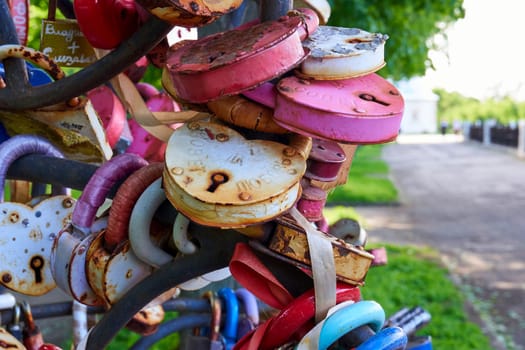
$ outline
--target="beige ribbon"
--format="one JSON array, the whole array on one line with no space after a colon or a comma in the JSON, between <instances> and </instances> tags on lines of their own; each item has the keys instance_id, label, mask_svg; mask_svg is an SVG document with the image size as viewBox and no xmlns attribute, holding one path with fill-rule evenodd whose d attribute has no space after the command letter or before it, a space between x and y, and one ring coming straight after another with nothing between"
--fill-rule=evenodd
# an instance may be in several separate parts
<instances>
[{"instance_id":1,"label":"beige ribbon","mask_svg":"<svg viewBox=\"0 0 525 350\"><path fill-rule=\"evenodd\" d=\"M336 305L336 277L335 264L331 242L325 236L325 234L314 228L311 223L307 221L301 213L295 207L290 210L291 215L301 227L305 230L308 243L314 285L315 301L315 319L317 323L325 318L330 308Z\"/></svg>"}]
</instances>

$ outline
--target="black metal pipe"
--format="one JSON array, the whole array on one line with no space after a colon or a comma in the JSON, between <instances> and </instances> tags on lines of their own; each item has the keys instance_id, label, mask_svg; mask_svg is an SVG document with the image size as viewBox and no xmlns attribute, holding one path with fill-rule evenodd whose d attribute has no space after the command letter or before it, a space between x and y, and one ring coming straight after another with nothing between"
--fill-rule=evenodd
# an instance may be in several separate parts
<instances>
[{"instance_id":1,"label":"black metal pipe","mask_svg":"<svg viewBox=\"0 0 525 350\"><path fill-rule=\"evenodd\" d=\"M13 110L33 109L51 105L79 96L96 87L103 84L121 72L156 46L168 33L173 26L151 15L149 20L135 33L118 47L94 63L72 75L46 85L22 89L11 81L7 81L7 87L0 90L0 109ZM2 12L1 23L7 21L12 22L10 16ZM6 75L13 76L7 69L11 67L6 66ZM4 5L6 0L0 0ZM0 39L0 43L6 42Z\"/></svg>"},{"instance_id":2,"label":"black metal pipe","mask_svg":"<svg viewBox=\"0 0 525 350\"><path fill-rule=\"evenodd\" d=\"M104 349L120 329L124 327L133 316L150 301L162 293L184 282L201 275L227 266L233 254L235 246L238 242L246 242L247 238L232 230L222 230L218 233L216 229L200 227L198 231L192 233L193 237L197 238L200 246L199 252L178 258L162 266L152 274L140 282L133 288L118 302L110 309L91 331L87 344L87 350Z\"/></svg>"},{"instance_id":3,"label":"black metal pipe","mask_svg":"<svg viewBox=\"0 0 525 350\"><path fill-rule=\"evenodd\" d=\"M284 15L292 9L293 0L261 0L260 5L261 10L260 11L261 15L260 16L261 21L265 21L274 20Z\"/></svg>"}]
</instances>

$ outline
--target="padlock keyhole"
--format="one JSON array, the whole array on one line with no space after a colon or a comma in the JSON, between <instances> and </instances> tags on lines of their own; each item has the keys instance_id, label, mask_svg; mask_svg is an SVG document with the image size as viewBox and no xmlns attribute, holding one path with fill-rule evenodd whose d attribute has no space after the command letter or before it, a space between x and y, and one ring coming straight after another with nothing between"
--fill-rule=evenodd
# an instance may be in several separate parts
<instances>
[{"instance_id":1,"label":"padlock keyhole","mask_svg":"<svg viewBox=\"0 0 525 350\"><path fill-rule=\"evenodd\" d=\"M42 270L44 266L44 259L39 255L35 255L37 256L32 257L30 261L30 267L34 272L35 278L35 282L38 283L42 283L43 280L42 275Z\"/></svg>"},{"instance_id":2,"label":"padlock keyhole","mask_svg":"<svg viewBox=\"0 0 525 350\"><path fill-rule=\"evenodd\" d=\"M228 175L224 173L220 172L211 175L211 183L209 187L207 189L208 192L214 193L220 185L226 183L229 179Z\"/></svg>"},{"instance_id":3,"label":"padlock keyhole","mask_svg":"<svg viewBox=\"0 0 525 350\"><path fill-rule=\"evenodd\" d=\"M378 99L373 95L365 93L363 93L359 95L359 98L363 99L363 100L377 103L384 106L388 106L390 105L388 102L382 101Z\"/></svg>"}]
</instances>

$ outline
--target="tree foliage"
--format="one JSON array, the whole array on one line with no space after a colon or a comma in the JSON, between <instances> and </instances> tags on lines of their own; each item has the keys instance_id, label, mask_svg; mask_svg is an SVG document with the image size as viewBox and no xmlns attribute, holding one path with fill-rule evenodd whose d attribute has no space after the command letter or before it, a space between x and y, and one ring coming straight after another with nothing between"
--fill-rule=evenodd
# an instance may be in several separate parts
<instances>
[{"instance_id":1,"label":"tree foliage","mask_svg":"<svg viewBox=\"0 0 525 350\"><path fill-rule=\"evenodd\" d=\"M490 119L494 119L500 124L506 125L515 122L525 114L525 102L519 102L508 96L497 98L490 98L482 101L474 98L464 96L456 92L449 92L443 89L435 89L434 91L440 98L438 104L438 115L440 120L445 120L451 122L454 120L460 120L473 122Z\"/></svg>"},{"instance_id":2,"label":"tree foliage","mask_svg":"<svg viewBox=\"0 0 525 350\"><path fill-rule=\"evenodd\" d=\"M423 75L428 67L432 67L432 63L428 55L430 49L446 50L446 39L443 43L436 37L445 38L444 30L452 23L464 17L463 0L446 0L442 1L426 0L399 0L392 2L377 0L329 0L332 4L332 14L328 25L359 28L367 31L388 34L390 38L385 45L385 57L388 65L380 71L381 74L397 80Z\"/></svg>"}]
</instances>

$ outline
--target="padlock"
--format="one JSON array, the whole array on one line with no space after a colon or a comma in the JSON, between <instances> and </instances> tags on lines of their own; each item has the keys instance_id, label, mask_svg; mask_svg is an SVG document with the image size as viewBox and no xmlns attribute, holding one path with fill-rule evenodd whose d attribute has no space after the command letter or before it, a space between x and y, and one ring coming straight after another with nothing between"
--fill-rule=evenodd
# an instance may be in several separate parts
<instances>
[{"instance_id":1,"label":"padlock","mask_svg":"<svg viewBox=\"0 0 525 350\"><path fill-rule=\"evenodd\" d=\"M133 205L148 185L162 175L163 163L152 163L132 173L120 186L114 198L109 212L107 228L98 233L86 252L86 272L89 284L96 294L103 299L109 305L114 304L132 287L152 272L153 268L136 257L134 252L131 248L128 238L128 227Z\"/></svg>"},{"instance_id":2,"label":"padlock","mask_svg":"<svg viewBox=\"0 0 525 350\"><path fill-rule=\"evenodd\" d=\"M401 328L397 327L389 327L381 330L375 334L375 335L356 347L356 350L402 350L406 349L407 343L407 336Z\"/></svg>"},{"instance_id":3,"label":"padlock","mask_svg":"<svg viewBox=\"0 0 525 350\"><path fill-rule=\"evenodd\" d=\"M23 342L25 347L29 350L38 350L44 343L43 337L41 332L39 328L34 321L31 311L30 304L26 301L22 301L21 306L22 312L24 316L24 327L22 332L23 334Z\"/></svg>"},{"instance_id":4,"label":"padlock","mask_svg":"<svg viewBox=\"0 0 525 350\"><path fill-rule=\"evenodd\" d=\"M319 18L320 25L323 25L327 23L331 14L331 8L330 3L326 0L293 0L293 8L297 9L304 8L309 8L315 11Z\"/></svg>"},{"instance_id":5,"label":"padlock","mask_svg":"<svg viewBox=\"0 0 525 350\"><path fill-rule=\"evenodd\" d=\"M300 70L300 75L318 80L335 80L352 78L368 74L375 72L385 66L384 55L384 48L388 35L376 33L370 33L360 29L328 26L319 26L316 31L311 34L303 41L303 45L310 50L310 55L301 63Z\"/></svg>"},{"instance_id":6,"label":"padlock","mask_svg":"<svg viewBox=\"0 0 525 350\"><path fill-rule=\"evenodd\" d=\"M56 285L51 271L50 258L53 241L63 225L70 220L75 202L74 198L68 196L65 188L54 186L52 191L54 195L50 197L40 197L33 203L26 204L9 202L0 203L0 236L4 244L0 252L0 283L7 288L26 295L42 295L54 289ZM5 180L8 168L16 160L25 155L35 153L52 157L63 158L62 154L49 142L41 137L30 135L17 135L0 144L0 158L3 162L0 172L0 198L3 202Z\"/></svg>"},{"instance_id":7,"label":"padlock","mask_svg":"<svg viewBox=\"0 0 525 350\"><path fill-rule=\"evenodd\" d=\"M17 303L13 308L13 318L11 322L7 325L7 332L15 339L20 342L22 342L23 338L23 332L21 324L21 316L22 316L21 312L21 308L19 304Z\"/></svg>"},{"instance_id":8,"label":"padlock","mask_svg":"<svg viewBox=\"0 0 525 350\"><path fill-rule=\"evenodd\" d=\"M159 326L164 319L165 313L162 305L154 305L152 306L148 306L144 308L140 311L127 323L126 328L144 336L152 334L157 331Z\"/></svg>"},{"instance_id":9,"label":"padlock","mask_svg":"<svg viewBox=\"0 0 525 350\"><path fill-rule=\"evenodd\" d=\"M332 344L345 334L358 327L366 324L372 328L375 332L379 331L383 325L385 320L385 313L378 303L371 301L360 301L358 302L348 301L337 305L330 309L326 318L317 324L302 338L296 347L297 350L305 350L309 349L316 350L325 350ZM405 336L405 345L406 343L406 334Z\"/></svg>"},{"instance_id":10,"label":"padlock","mask_svg":"<svg viewBox=\"0 0 525 350\"><path fill-rule=\"evenodd\" d=\"M329 226L328 232L332 235L350 244L357 246L365 246L367 241L367 232L357 220L349 218L342 218L333 224Z\"/></svg>"},{"instance_id":11,"label":"padlock","mask_svg":"<svg viewBox=\"0 0 525 350\"><path fill-rule=\"evenodd\" d=\"M222 311L222 306L220 301L215 293L211 291L207 291L204 295L210 302L211 312L211 320L209 328L209 334L206 336L202 334L200 329L194 329L193 334L189 334L184 338L182 340L180 350L224 350L224 343L221 341L220 330Z\"/></svg>"},{"instance_id":12,"label":"padlock","mask_svg":"<svg viewBox=\"0 0 525 350\"><path fill-rule=\"evenodd\" d=\"M285 214L276 220L277 225L268 245L269 249L283 256L291 259L290 263L306 268L311 263L305 229L297 224L295 220ZM337 278L340 280L350 284L358 285L362 284L373 259L373 256L360 247L351 245L342 240L328 234L323 234L323 237L331 243L333 249L333 253Z\"/></svg>"},{"instance_id":13,"label":"padlock","mask_svg":"<svg viewBox=\"0 0 525 350\"><path fill-rule=\"evenodd\" d=\"M239 321L239 304L236 296L234 291L230 288L225 287L220 289L217 293L218 297L222 300L223 304L223 308L225 317L221 331L222 337L223 335L226 350L231 350L237 341L237 332Z\"/></svg>"},{"instance_id":14,"label":"padlock","mask_svg":"<svg viewBox=\"0 0 525 350\"><path fill-rule=\"evenodd\" d=\"M212 22L221 16L234 10L240 6L242 2L241 0L224 0L211 2L200 0L190 2L177 0L164 0L160 1L144 0L139 0L138 3L153 15L163 20L172 24L184 27L199 27Z\"/></svg>"},{"instance_id":15,"label":"padlock","mask_svg":"<svg viewBox=\"0 0 525 350\"><path fill-rule=\"evenodd\" d=\"M241 316L238 322L237 333L237 341L239 341L242 337L256 328L259 323L259 309L256 297L250 292L244 288L239 288L235 290L235 295L239 300L242 307L244 311L243 316Z\"/></svg>"},{"instance_id":16,"label":"padlock","mask_svg":"<svg viewBox=\"0 0 525 350\"><path fill-rule=\"evenodd\" d=\"M138 11L135 2L131 0L121 0L117 1L111 0L100 1L84 0L75 0L73 4L75 13L80 29L92 46L96 48L109 50L114 48L132 35L139 28L140 24Z\"/></svg>"},{"instance_id":17,"label":"padlock","mask_svg":"<svg viewBox=\"0 0 525 350\"><path fill-rule=\"evenodd\" d=\"M302 47L301 40L311 32L315 30L318 24L318 18L312 10L307 10L305 14L298 16L286 16L274 21L268 21L242 29L235 29L207 36L183 45L175 50L170 50L167 55L165 71L170 73L164 76L163 84L168 92L174 90L177 97L183 100L193 103L204 103L225 96L235 95L281 75L295 66L305 59L309 50Z\"/></svg>"},{"instance_id":18,"label":"padlock","mask_svg":"<svg viewBox=\"0 0 525 350\"><path fill-rule=\"evenodd\" d=\"M30 7L29 0L11 0L7 2L12 19L15 26L17 36L20 44L25 46L27 43L29 27L29 17Z\"/></svg>"},{"instance_id":19,"label":"padlock","mask_svg":"<svg viewBox=\"0 0 525 350\"><path fill-rule=\"evenodd\" d=\"M313 138L313 142L312 149L309 155L307 163L307 169L304 176L309 179L316 180L323 182L329 182L334 180L337 178L342 166L346 159L345 153L341 146L335 142L331 141Z\"/></svg>"},{"instance_id":20,"label":"padlock","mask_svg":"<svg viewBox=\"0 0 525 350\"><path fill-rule=\"evenodd\" d=\"M323 190L319 188L312 186L306 181L302 181L302 189L301 196L297 203L296 202L296 207L301 214L310 222L315 222L321 220L323 217L323 210L325 206L327 197L327 193Z\"/></svg>"},{"instance_id":21,"label":"padlock","mask_svg":"<svg viewBox=\"0 0 525 350\"><path fill-rule=\"evenodd\" d=\"M242 227L268 221L289 209L296 201L300 193L300 179L306 168L305 160L294 147L287 146L276 142L260 140L247 140L239 133L223 125L202 120L188 123L173 132L167 147L163 182L167 197L175 208L193 221L202 225L229 228Z\"/></svg>"},{"instance_id":22,"label":"padlock","mask_svg":"<svg viewBox=\"0 0 525 350\"><path fill-rule=\"evenodd\" d=\"M38 109L17 111L1 111L0 118L10 135L21 134L35 134L45 136L70 159L94 162L99 162L109 159L112 155L112 151L106 139L101 122L88 99L76 97L66 102ZM46 70L55 81L65 76L64 72L56 63L43 53L30 48L17 45L1 45L0 50L0 60L12 57L24 59Z\"/></svg>"},{"instance_id":23,"label":"padlock","mask_svg":"<svg viewBox=\"0 0 525 350\"><path fill-rule=\"evenodd\" d=\"M38 86L46 84L52 82L51 78L45 71L34 66L28 62L26 62L26 68L27 70L29 83L33 86ZM0 80L5 79L5 70L3 64L0 64Z\"/></svg>"},{"instance_id":24,"label":"padlock","mask_svg":"<svg viewBox=\"0 0 525 350\"><path fill-rule=\"evenodd\" d=\"M135 155L129 154L123 154L115 157L97 169L88 182L73 211L71 223L64 227L55 239L51 256L52 271L58 286L65 292L81 303L88 305L103 305L104 301L92 289L89 285L86 273L86 253L91 243L99 232L92 231L97 209L103 204L107 194L113 185L141 167L148 165L145 160Z\"/></svg>"},{"instance_id":25,"label":"padlock","mask_svg":"<svg viewBox=\"0 0 525 350\"><path fill-rule=\"evenodd\" d=\"M406 349L409 350L431 350L433 349L432 344L432 340L431 336L412 336L411 338L410 336Z\"/></svg>"},{"instance_id":26,"label":"padlock","mask_svg":"<svg viewBox=\"0 0 525 350\"><path fill-rule=\"evenodd\" d=\"M404 108L404 101L399 91L390 82L374 73L367 75L350 79L322 81L302 79L295 76L283 78L278 82L277 87L276 107L274 113L274 121L288 130L311 137L335 141L340 143L361 144L370 144L387 142L397 138Z\"/></svg>"},{"instance_id":27,"label":"padlock","mask_svg":"<svg viewBox=\"0 0 525 350\"><path fill-rule=\"evenodd\" d=\"M314 326L315 302L314 290L310 289L286 305L282 305L282 310L276 315L271 317L253 331L241 339L235 346L236 350L244 350L256 346L257 349L264 350L274 349L292 341L297 341L303 337L305 333ZM338 282L336 292L336 303L338 304L349 300L355 302L359 301L361 297L360 291L358 287L354 287L344 283ZM264 332L259 339L254 339L250 338L258 331L264 328Z\"/></svg>"},{"instance_id":28,"label":"padlock","mask_svg":"<svg viewBox=\"0 0 525 350\"><path fill-rule=\"evenodd\" d=\"M79 27L78 22L74 19L62 19L56 18L57 0L49 0L47 18L42 19L42 27L40 39L40 50L45 54L55 60L59 66L68 67L85 67L95 62L97 57L92 47Z\"/></svg>"},{"instance_id":29,"label":"padlock","mask_svg":"<svg viewBox=\"0 0 525 350\"><path fill-rule=\"evenodd\" d=\"M404 307L389 317L384 326L393 327L398 327L402 328L405 333L409 336L413 335L416 331L420 329L429 323L431 319L431 314L420 306L410 308Z\"/></svg>"},{"instance_id":30,"label":"padlock","mask_svg":"<svg viewBox=\"0 0 525 350\"><path fill-rule=\"evenodd\" d=\"M155 212L166 199L165 193L161 186L163 180L159 178L149 185L136 202L131 214L129 225L129 240L131 247L138 258L148 264L156 268L172 261L174 257L154 243L150 234L151 223ZM207 285L211 282L199 276L177 286L184 290L199 290Z\"/></svg>"},{"instance_id":31,"label":"padlock","mask_svg":"<svg viewBox=\"0 0 525 350\"><path fill-rule=\"evenodd\" d=\"M126 110L119 98L112 92L111 88L105 85L102 85L87 92L87 96L89 99L101 120L106 133L107 140L111 148L113 149L119 140L124 128L124 124L127 123L127 119Z\"/></svg>"},{"instance_id":32,"label":"padlock","mask_svg":"<svg viewBox=\"0 0 525 350\"><path fill-rule=\"evenodd\" d=\"M146 56L143 56L137 60L132 64L125 69L123 73L133 82L137 84L139 84L141 79L142 79L146 72L149 64L148 60Z\"/></svg>"},{"instance_id":33,"label":"padlock","mask_svg":"<svg viewBox=\"0 0 525 350\"><path fill-rule=\"evenodd\" d=\"M261 104L252 101L239 95L227 96L207 103L208 108L221 120L230 124L256 131L263 132L280 134L289 133L288 130L276 124L273 120L273 109Z\"/></svg>"},{"instance_id":34,"label":"padlock","mask_svg":"<svg viewBox=\"0 0 525 350\"><path fill-rule=\"evenodd\" d=\"M16 338L9 332L5 329L1 327L0 328L0 349L3 350L26 350L25 346L21 343L21 341Z\"/></svg>"}]
</instances>

